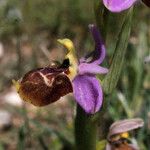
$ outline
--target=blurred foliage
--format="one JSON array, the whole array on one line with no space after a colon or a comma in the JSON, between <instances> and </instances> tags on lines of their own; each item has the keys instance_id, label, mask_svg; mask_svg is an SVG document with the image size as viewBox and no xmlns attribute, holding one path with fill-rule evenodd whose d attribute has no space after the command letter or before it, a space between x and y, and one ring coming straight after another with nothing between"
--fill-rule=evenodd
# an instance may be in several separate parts
<instances>
[{"instance_id":1,"label":"blurred foliage","mask_svg":"<svg viewBox=\"0 0 150 150\"><path fill-rule=\"evenodd\" d=\"M56 45L56 39L65 37L70 38L74 41L79 56L86 54L88 50L92 50L93 48L91 38L88 32L88 24L94 22L93 2L85 0L62 0L64 1L56 0L0 0L0 41L4 47L4 53L0 59L0 91L5 91L11 84L11 79L19 77L26 72L33 68L48 65L51 58L56 58L61 60L60 52L63 53ZM150 149L150 145L149 141L150 137L150 89L150 62L145 63L144 60L146 56L150 56L150 13L148 9L141 5L137 5L134 12L133 23L131 35L126 56L126 61L116 90L114 90L112 94L106 96L108 106L104 116L105 120L104 130L108 133L108 128L111 123L116 120L126 118L139 117L143 118L145 122L145 126L136 136L141 147L145 150ZM67 114L67 110L63 108L66 113L63 117L58 117L54 109L50 110L45 108L46 114L40 111L36 114L34 119L29 117L29 123L32 132L28 136L28 128L25 123L17 128L11 129L12 134L14 134L18 149L25 149L25 147L32 147L34 143L37 147L37 149L70 149L71 143L73 143L73 119L68 123L66 118ZM111 62L111 57L114 51L119 31L119 24L115 21L119 20L120 15L112 14L109 21L106 41L107 53L107 62ZM9 136L12 137L12 135L6 134L7 137L2 140L0 138L0 149L4 149L6 143L11 145L11 138L7 140ZM14 108L20 116L24 116L20 109ZM71 110L73 116L73 108L72 104L68 104ZM30 135L31 143L26 139ZM58 54L60 56L54 56L54 53ZM6 109L10 111L10 107ZM50 127L49 124L53 124Z\"/></svg>"}]
</instances>

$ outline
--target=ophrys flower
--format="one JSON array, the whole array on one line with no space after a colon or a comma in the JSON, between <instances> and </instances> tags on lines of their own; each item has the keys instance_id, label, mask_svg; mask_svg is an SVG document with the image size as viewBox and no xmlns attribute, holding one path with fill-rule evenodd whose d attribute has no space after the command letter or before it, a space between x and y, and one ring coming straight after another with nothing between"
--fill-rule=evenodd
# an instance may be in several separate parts
<instances>
[{"instance_id":1,"label":"ophrys flower","mask_svg":"<svg viewBox=\"0 0 150 150\"><path fill-rule=\"evenodd\" d=\"M106 68L99 66L103 61L105 57L106 53L105 47L100 35L99 31L95 25L88 25L91 32L95 42L95 50L91 54L92 58L90 62L87 56L78 60L76 54L74 46L71 40L67 39L58 40L58 42L62 44L67 48L68 52L62 64L55 66L40 68L31 71L26 74L20 81L16 82L14 80L18 92L22 99L31 103L37 106L44 106L56 101L61 97L71 92L73 92L76 102L84 109L87 114L93 114L100 110L102 103L103 99L103 95L102 88L100 84L100 81L96 78L96 74L104 74L108 72Z\"/></svg>"}]
</instances>

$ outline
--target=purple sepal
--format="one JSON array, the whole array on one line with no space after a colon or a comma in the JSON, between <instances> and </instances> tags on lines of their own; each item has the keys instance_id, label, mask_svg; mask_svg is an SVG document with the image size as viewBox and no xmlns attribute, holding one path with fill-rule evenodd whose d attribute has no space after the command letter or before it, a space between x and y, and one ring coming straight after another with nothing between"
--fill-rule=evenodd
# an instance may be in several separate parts
<instances>
[{"instance_id":1,"label":"purple sepal","mask_svg":"<svg viewBox=\"0 0 150 150\"><path fill-rule=\"evenodd\" d=\"M106 8L110 10L112 12L120 12L129 8L132 6L133 6L133 4L137 1L139 0L103 0L103 2Z\"/></svg>"},{"instance_id":2,"label":"purple sepal","mask_svg":"<svg viewBox=\"0 0 150 150\"><path fill-rule=\"evenodd\" d=\"M97 112L101 108L103 97L102 89L100 85L98 80L97 80L95 76L90 76L85 74L83 75L77 75L73 81L73 91L76 102L82 107L85 112L89 114L93 114Z\"/></svg>"}]
</instances>

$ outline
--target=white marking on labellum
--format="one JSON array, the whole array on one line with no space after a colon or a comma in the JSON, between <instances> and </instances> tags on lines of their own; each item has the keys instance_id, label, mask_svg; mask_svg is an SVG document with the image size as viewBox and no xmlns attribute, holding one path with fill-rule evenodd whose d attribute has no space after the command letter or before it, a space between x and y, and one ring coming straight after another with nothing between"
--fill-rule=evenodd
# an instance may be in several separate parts
<instances>
[{"instance_id":1,"label":"white marking on labellum","mask_svg":"<svg viewBox=\"0 0 150 150\"><path fill-rule=\"evenodd\" d=\"M51 78L51 82L45 75L42 74L44 73L39 72L39 73L43 79L46 85L50 87L51 87L54 81L54 77Z\"/></svg>"}]
</instances>

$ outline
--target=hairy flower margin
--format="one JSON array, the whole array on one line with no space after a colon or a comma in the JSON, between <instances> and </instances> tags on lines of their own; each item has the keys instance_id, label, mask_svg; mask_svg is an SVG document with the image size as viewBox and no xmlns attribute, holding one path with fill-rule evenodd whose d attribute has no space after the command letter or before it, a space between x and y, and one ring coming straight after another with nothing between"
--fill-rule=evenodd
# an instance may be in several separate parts
<instances>
[{"instance_id":1,"label":"hairy flower margin","mask_svg":"<svg viewBox=\"0 0 150 150\"><path fill-rule=\"evenodd\" d=\"M68 52L63 63L61 65L35 69L25 74L25 75L21 80L17 81L13 81L20 96L24 100L33 104L37 106L44 106L54 102L58 100L63 96L69 93L73 92L76 102L82 107L85 112L89 114L93 114L99 111L102 105L103 97L102 86L101 88L100 81L96 78L96 74L105 74L109 71L106 68L99 66L103 61L105 57L106 53L105 47L98 30L96 26L92 24L88 26L92 34L93 38L95 42L95 50L89 55L79 60L77 58L74 46L71 40L67 39L59 39L58 42L67 48ZM90 61L88 56L92 56L92 60Z\"/></svg>"},{"instance_id":2,"label":"hairy flower margin","mask_svg":"<svg viewBox=\"0 0 150 150\"><path fill-rule=\"evenodd\" d=\"M125 10L129 8L135 4L135 3L139 1L140 0L103 0L103 3L107 9L108 9L112 12L120 12ZM149 8L150 6L150 1L148 0L142 0L144 4L148 6Z\"/></svg>"}]
</instances>

